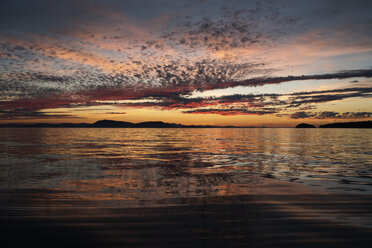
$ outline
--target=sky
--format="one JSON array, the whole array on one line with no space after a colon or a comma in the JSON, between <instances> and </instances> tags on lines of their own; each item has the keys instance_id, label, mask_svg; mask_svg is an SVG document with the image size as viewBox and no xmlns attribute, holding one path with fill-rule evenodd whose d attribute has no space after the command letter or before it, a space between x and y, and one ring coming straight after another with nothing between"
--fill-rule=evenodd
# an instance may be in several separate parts
<instances>
[{"instance_id":1,"label":"sky","mask_svg":"<svg viewBox=\"0 0 372 248\"><path fill-rule=\"evenodd\" d=\"M291 127L303 122L318 125L327 123L372 120L372 1L354 0L267 0L261 1L239 0L67 0L2 0L0 7L0 123L63 123L90 123L103 119L135 122L158 121L186 124L282 127Z\"/></svg>"}]
</instances>

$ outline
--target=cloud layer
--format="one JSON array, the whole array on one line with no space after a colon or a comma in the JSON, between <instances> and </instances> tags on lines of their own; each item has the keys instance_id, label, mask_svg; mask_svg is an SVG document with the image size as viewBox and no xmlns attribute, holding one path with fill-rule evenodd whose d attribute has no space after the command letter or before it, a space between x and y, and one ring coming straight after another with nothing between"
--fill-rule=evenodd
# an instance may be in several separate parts
<instances>
[{"instance_id":1,"label":"cloud layer","mask_svg":"<svg viewBox=\"0 0 372 248\"><path fill-rule=\"evenodd\" d=\"M128 108L154 108L162 110L181 110L184 114L251 115L276 114L276 116L290 116L287 110L302 112L300 108L314 108L317 104L370 97L370 83L361 87L358 80L372 77L372 34L372 5L370 1L294 1L167 1L110 1L51 1L41 0L35 1L15 0L2 3L0 11L0 114L3 119L35 118L63 118L52 113L42 115L44 109L102 105L112 105ZM354 81L355 87L336 88L332 90L275 94L228 95L229 88L240 86L258 88L267 85L281 86L292 81L305 82L315 80L331 81L336 79ZM194 91L205 91L226 88L226 95L222 97L192 98ZM353 116L340 113L335 117L344 118ZM64 118L75 117L65 113Z\"/></svg>"}]
</instances>

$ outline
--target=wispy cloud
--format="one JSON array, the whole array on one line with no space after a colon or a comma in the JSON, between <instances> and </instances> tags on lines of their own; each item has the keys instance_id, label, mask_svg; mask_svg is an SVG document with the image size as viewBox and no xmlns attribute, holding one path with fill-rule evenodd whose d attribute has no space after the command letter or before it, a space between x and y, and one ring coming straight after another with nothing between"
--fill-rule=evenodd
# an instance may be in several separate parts
<instances>
[{"instance_id":1,"label":"wispy cloud","mask_svg":"<svg viewBox=\"0 0 372 248\"><path fill-rule=\"evenodd\" d=\"M372 116L372 112L345 112L343 113L331 111L325 111L321 112L296 112L292 114L289 115L290 118L295 119L303 119L307 118L316 119L356 119L371 118Z\"/></svg>"},{"instance_id":2,"label":"wispy cloud","mask_svg":"<svg viewBox=\"0 0 372 248\"><path fill-rule=\"evenodd\" d=\"M224 109L210 108L208 109L199 109L183 111L183 113L194 114L209 114L226 115L224 116L231 115L258 115L271 114L276 113L275 109L264 108L266 109L256 111L242 108L234 108Z\"/></svg>"},{"instance_id":3,"label":"wispy cloud","mask_svg":"<svg viewBox=\"0 0 372 248\"><path fill-rule=\"evenodd\" d=\"M83 118L78 116L60 113L46 112L34 111L30 111L26 109L13 109L15 110L8 111L0 110L0 118L4 120L14 120L35 119L58 119Z\"/></svg>"},{"instance_id":4,"label":"wispy cloud","mask_svg":"<svg viewBox=\"0 0 372 248\"><path fill-rule=\"evenodd\" d=\"M124 115L128 113L124 112L107 112L104 114L113 115Z\"/></svg>"}]
</instances>

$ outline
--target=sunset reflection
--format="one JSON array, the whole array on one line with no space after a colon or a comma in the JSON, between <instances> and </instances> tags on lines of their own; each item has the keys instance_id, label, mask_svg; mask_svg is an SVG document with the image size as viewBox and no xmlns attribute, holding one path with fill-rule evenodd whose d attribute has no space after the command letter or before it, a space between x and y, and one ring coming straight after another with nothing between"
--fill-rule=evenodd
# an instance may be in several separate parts
<instances>
[{"instance_id":1,"label":"sunset reflection","mask_svg":"<svg viewBox=\"0 0 372 248\"><path fill-rule=\"evenodd\" d=\"M215 239L222 243L247 244L254 242L267 246L296 242L301 244L315 241L320 229L325 240L319 244L338 245L358 236L357 243L363 245L372 223L369 211L371 186L368 180L371 176L369 167L370 135L369 129L361 133L351 129L347 130L265 129L246 128L242 129L197 129L193 128L171 129L60 128L6 129L2 128L0 138L0 163L2 172L0 176L1 212L0 217L4 223L12 223L17 232L7 229L8 237L14 237L18 233L23 239L7 240L7 244L14 242L20 247L30 243L48 246L53 243L53 236L65 246L76 246L76 241L61 238L66 235L75 236L78 241L91 247L112 246L124 244L145 247L156 241L159 247L170 247L181 240L190 242L190 247L205 242L209 246L216 246ZM269 238L262 242L260 231ZM40 231L29 232L25 225ZM277 240L277 234L283 237L283 241ZM282 225L291 231L283 231ZM306 236L301 233L310 231ZM87 239L86 235L95 237Z\"/></svg>"},{"instance_id":2,"label":"sunset reflection","mask_svg":"<svg viewBox=\"0 0 372 248\"><path fill-rule=\"evenodd\" d=\"M351 248L372 246L372 0L185 0L181 1L169 0L5 0L0 4L0 248L86 248L307 248Z\"/></svg>"},{"instance_id":3,"label":"sunset reflection","mask_svg":"<svg viewBox=\"0 0 372 248\"><path fill-rule=\"evenodd\" d=\"M65 190L77 192L82 199L91 200L124 199L156 201L157 199L219 195L222 191L231 195L243 194L247 184L261 183L262 178L276 178L286 181L294 181L298 183L315 184L322 188L342 191L343 182L349 181L356 190L370 192L370 186L362 180L354 179L368 172L368 152L371 148L367 136L361 134L356 136L352 130L342 130L329 133L325 130L265 129L184 129L143 129L72 129L68 132L64 129L34 129L31 135L24 136L14 130L3 130L9 132L10 140L3 141L1 150L9 155L1 159L1 163L13 171L10 175L4 175L1 184L5 187L14 187L13 182L27 183L35 187L45 187L57 190ZM16 162L31 161L30 169L19 167ZM355 168L345 173L349 167ZM15 174L18 168L22 170Z\"/></svg>"}]
</instances>

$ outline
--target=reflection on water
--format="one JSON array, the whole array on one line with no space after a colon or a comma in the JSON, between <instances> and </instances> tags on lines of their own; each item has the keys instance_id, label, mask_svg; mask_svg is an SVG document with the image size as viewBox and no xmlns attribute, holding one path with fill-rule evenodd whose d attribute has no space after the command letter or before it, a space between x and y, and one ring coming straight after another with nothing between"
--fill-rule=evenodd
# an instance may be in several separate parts
<instances>
[{"instance_id":1,"label":"reflection on water","mask_svg":"<svg viewBox=\"0 0 372 248\"><path fill-rule=\"evenodd\" d=\"M328 190L366 192L371 194L372 188L371 180L372 174L372 130L345 129L321 130L285 129L48 129L1 129L0 143L1 165L0 188L35 187L57 188L82 191L87 198L90 191L98 197L97 192L101 192L100 197L154 198L174 196L195 196L225 193L236 184L244 184L259 180L263 176L276 178L321 187Z\"/></svg>"},{"instance_id":2,"label":"reflection on water","mask_svg":"<svg viewBox=\"0 0 372 248\"><path fill-rule=\"evenodd\" d=\"M8 225L0 227L12 237L17 233L29 242L34 242L39 237L45 238L44 232L53 240L54 235L75 235L85 245L92 241L85 236L96 235L95 246L104 247L126 244L144 246L152 244L157 237L160 245L172 247L177 240L189 240L182 246L189 247L197 245L201 247L234 245L233 247L252 245L256 247L268 245L283 246L310 241L318 245L348 244L346 238L361 243L370 241L367 237L371 232L360 231L350 232L351 225L371 229L372 157L372 130L346 129L112 129L47 129L4 129L0 130L0 219ZM342 223L342 227L324 226L324 222ZM35 232L30 234L26 226L36 228ZM283 225L287 228L287 235L280 230ZM141 235L150 236L145 240L141 239ZM314 235L319 237L318 243L314 241ZM283 238L274 237L274 231ZM270 238L264 242L260 238Z\"/></svg>"}]
</instances>

